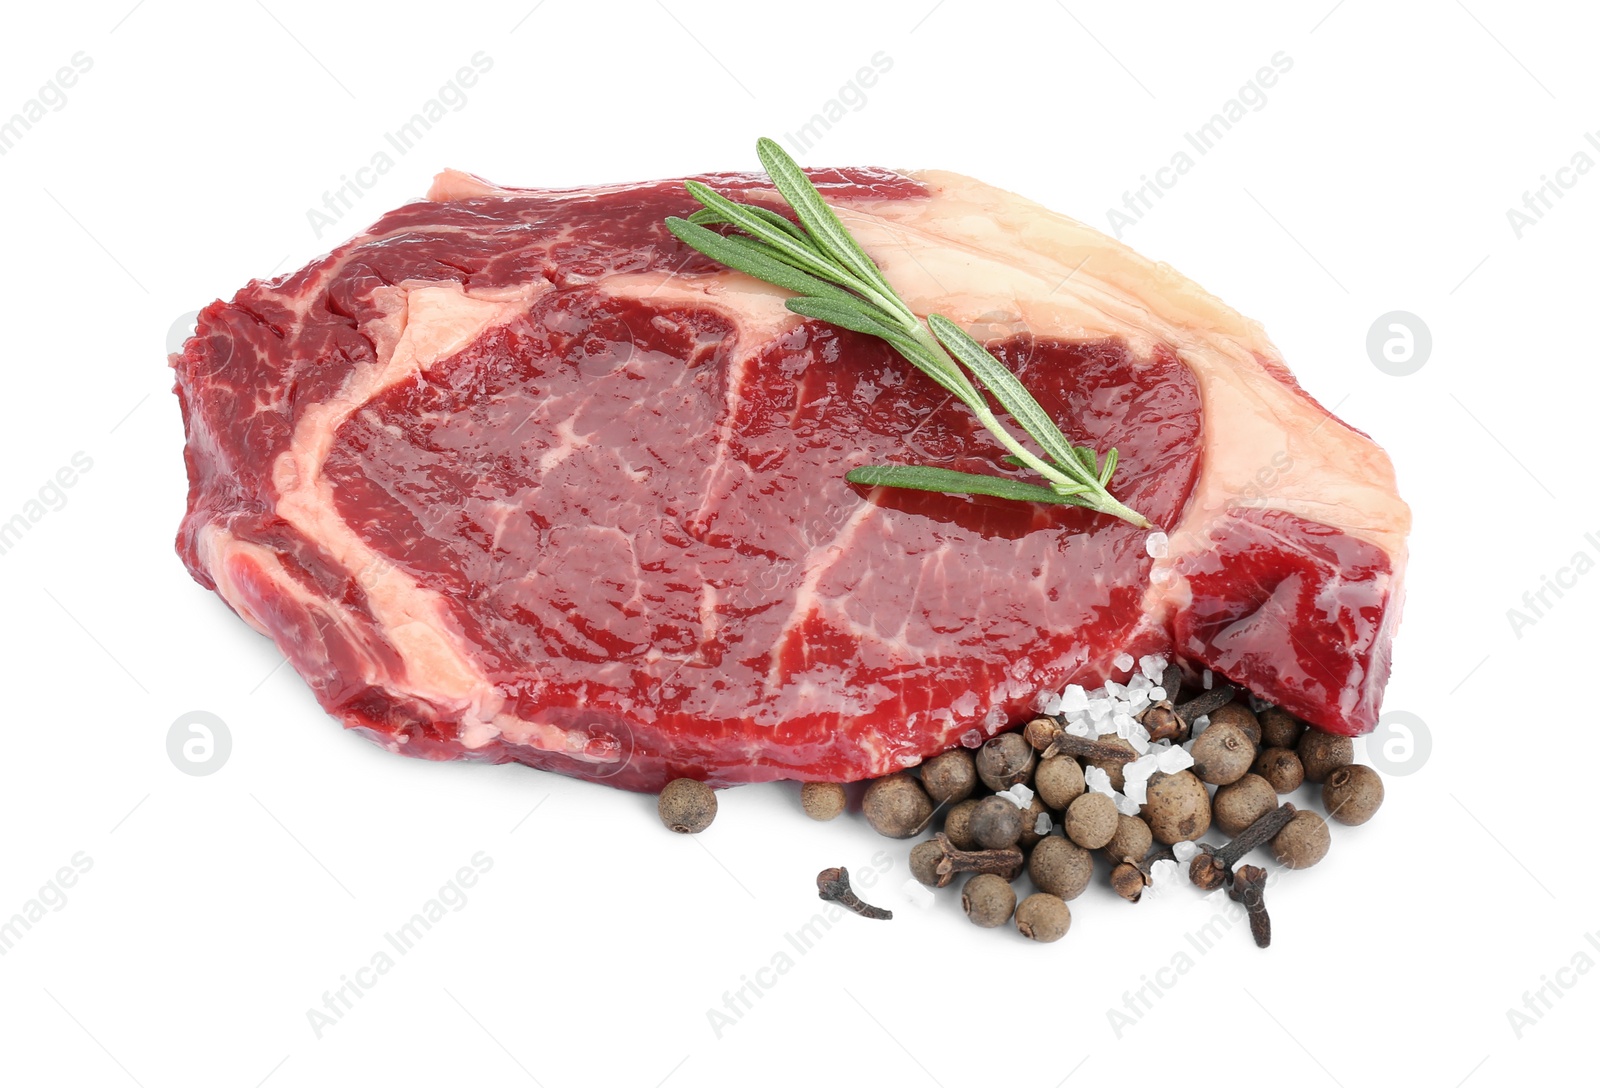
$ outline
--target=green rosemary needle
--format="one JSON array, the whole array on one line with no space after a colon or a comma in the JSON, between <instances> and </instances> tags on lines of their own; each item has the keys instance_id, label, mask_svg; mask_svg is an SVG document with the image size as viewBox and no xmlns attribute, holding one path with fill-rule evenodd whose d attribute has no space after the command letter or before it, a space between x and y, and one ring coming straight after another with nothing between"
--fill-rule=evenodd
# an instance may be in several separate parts
<instances>
[{"instance_id":1,"label":"green rosemary needle","mask_svg":"<svg viewBox=\"0 0 1600 1088\"><path fill-rule=\"evenodd\" d=\"M1113 497L1108 488L1119 459L1114 447L1102 457L1089 447L1074 446L1018 379L962 328L939 314L930 314L925 324L902 299L794 161L776 142L762 137L756 145L759 157L775 186L798 217L797 224L769 209L730 201L698 181L685 182L689 192L703 207L688 218L668 217L665 225L681 241L722 264L797 294L785 302L792 312L883 340L963 404L1008 452L1007 461L1030 469L1045 482L1036 485L1011 476L965 473L931 466L898 464L866 466L849 471L847 480L865 486L886 486L1082 506L1148 528L1149 521ZM994 415L984 389L1035 442L1039 452L1031 451ZM726 234L710 229L714 225L734 228Z\"/></svg>"}]
</instances>

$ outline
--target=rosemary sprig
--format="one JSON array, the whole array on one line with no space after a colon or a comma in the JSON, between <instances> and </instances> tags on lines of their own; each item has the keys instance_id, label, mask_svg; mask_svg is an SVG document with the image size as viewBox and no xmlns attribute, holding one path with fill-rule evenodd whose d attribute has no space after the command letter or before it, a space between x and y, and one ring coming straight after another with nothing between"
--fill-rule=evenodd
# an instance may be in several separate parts
<instances>
[{"instance_id":1,"label":"rosemary sprig","mask_svg":"<svg viewBox=\"0 0 1600 1088\"><path fill-rule=\"evenodd\" d=\"M1009 452L1004 461L1030 469L1046 482L1041 486L1007 476L965 473L931 466L877 465L853 469L846 476L853 483L1083 506L1147 528L1150 522L1115 499L1107 489L1119 459L1114 447L1102 458L1090 447L1074 446L1018 379L963 329L939 314L929 314L926 324L913 313L794 161L774 140L761 138L757 153L771 180L797 216L799 225L769 209L730 201L696 180L686 182L689 193L704 206L688 218L668 217L665 225L683 243L734 269L797 293L785 303L792 312L881 339L964 404ZM1028 449L995 417L980 385L1037 444L1040 454ZM725 225L736 231L725 234L710 229Z\"/></svg>"}]
</instances>

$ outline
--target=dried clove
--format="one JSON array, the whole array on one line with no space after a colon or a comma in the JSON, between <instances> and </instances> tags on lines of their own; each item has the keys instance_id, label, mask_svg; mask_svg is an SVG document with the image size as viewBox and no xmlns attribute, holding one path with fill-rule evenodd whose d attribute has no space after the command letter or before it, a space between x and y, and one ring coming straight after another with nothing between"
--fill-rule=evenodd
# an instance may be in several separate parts
<instances>
[{"instance_id":1,"label":"dried clove","mask_svg":"<svg viewBox=\"0 0 1600 1088\"><path fill-rule=\"evenodd\" d=\"M1293 804L1286 802L1257 820L1224 846L1217 849L1203 843L1190 863L1190 880L1207 892L1222 887L1233 878L1232 867L1248 853L1272 840L1294 815L1296 810Z\"/></svg>"},{"instance_id":2,"label":"dried clove","mask_svg":"<svg viewBox=\"0 0 1600 1088\"><path fill-rule=\"evenodd\" d=\"M933 841L938 844L943 856L934 869L938 877L937 887L946 887L958 873L990 874L997 875L1008 881L1015 879L1024 867L1024 854L1016 845L1000 849L987 849L967 851L955 848L943 832L935 833Z\"/></svg>"},{"instance_id":3,"label":"dried clove","mask_svg":"<svg viewBox=\"0 0 1600 1088\"><path fill-rule=\"evenodd\" d=\"M1175 712L1180 721L1187 727L1191 727L1197 718L1210 714L1232 701L1236 693L1236 688L1231 684L1222 684L1209 691L1204 692L1192 699L1175 707Z\"/></svg>"},{"instance_id":4,"label":"dried clove","mask_svg":"<svg viewBox=\"0 0 1600 1088\"><path fill-rule=\"evenodd\" d=\"M1242 903L1246 908L1252 935L1258 948L1268 948L1271 940L1271 922L1263 900L1267 874L1263 868L1252 865L1244 865L1235 872L1228 894L1233 901Z\"/></svg>"},{"instance_id":5,"label":"dried clove","mask_svg":"<svg viewBox=\"0 0 1600 1088\"><path fill-rule=\"evenodd\" d=\"M1052 723L1055 727L1047 745L1040 753L1040 761L1062 754L1075 757L1090 763L1101 762L1125 763L1132 758L1130 750L1117 744L1093 741L1064 731L1058 723Z\"/></svg>"},{"instance_id":6,"label":"dried clove","mask_svg":"<svg viewBox=\"0 0 1600 1088\"><path fill-rule=\"evenodd\" d=\"M833 867L822 870L817 876L819 896L822 900L836 902L860 916L871 919L886 920L892 918L892 912L863 902L851 888L847 869L843 867Z\"/></svg>"},{"instance_id":7,"label":"dried clove","mask_svg":"<svg viewBox=\"0 0 1600 1088\"><path fill-rule=\"evenodd\" d=\"M1167 845L1161 845L1140 861L1125 860L1114 867L1111 874L1112 889L1120 896L1133 904L1139 902L1144 889L1152 884L1152 871L1155 863L1164 860L1175 860L1172 848Z\"/></svg>"}]
</instances>

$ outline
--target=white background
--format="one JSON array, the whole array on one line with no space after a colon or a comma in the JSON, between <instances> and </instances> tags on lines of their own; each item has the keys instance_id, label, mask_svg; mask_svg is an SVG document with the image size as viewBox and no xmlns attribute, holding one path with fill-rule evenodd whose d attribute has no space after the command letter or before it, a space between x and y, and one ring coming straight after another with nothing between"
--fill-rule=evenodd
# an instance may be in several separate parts
<instances>
[{"instance_id":1,"label":"white background","mask_svg":"<svg viewBox=\"0 0 1600 1088\"><path fill-rule=\"evenodd\" d=\"M606 4L222 3L12 5L0 43L0 117L9 116L81 50L93 68L0 159L7 345L0 521L18 512L79 451L94 465L0 562L8 631L0 919L19 909L80 851L93 867L0 960L0 1078L9 1083L181 1085L827 1083L1053 1086L1172 1076L1194 1084L1252 1081L1483 1086L1577 1076L1600 994L1600 973L1563 973L1600 925L1593 872L1593 625L1600 575L1586 574L1518 637L1506 611L1600 541L1593 482L1597 169L1518 238L1505 214L1600 130L1595 21L1587 5L1436 0L1229 4L1014 3ZM526 770L407 762L339 731L273 649L189 579L171 550L185 495L181 424L164 355L174 321L251 278L298 267L455 166L513 186L607 182L754 165L754 137L795 131L881 50L893 67L804 158L810 163L936 166L972 174L1096 224L1281 50L1293 70L1124 237L1265 323L1306 388L1391 450L1416 520L1407 609L1387 706L1421 715L1433 741L1366 828L1338 829L1329 859L1274 886L1275 947L1256 951L1239 925L1203 954L1187 940L1219 908L1185 889L1129 907L1098 887L1073 904L1073 932L1052 947L970 927L950 893L926 913L900 897L906 844L877 839L858 818L813 826L782 784L725 791L717 824L697 840L666 835L649 799ZM480 49L494 68L334 229L317 238L306 215ZM494 865L453 912L319 1040L306 1015L479 850ZM878 850L894 865L870 896L897 910L890 924L845 918L802 956L785 940L817 911L812 874L829 863L870 870ZM180 774L166 754L168 726L194 709L219 714L232 733L232 758L209 778ZM1364 348L1374 318L1398 308L1432 328L1433 355L1412 377L1382 374ZM714 1032L707 1013L783 951L795 961L734 1025ZM1507 1015L1548 977L1573 984L1519 1037ZM1161 993L1138 1022L1115 1029L1106 1011L1149 982Z\"/></svg>"}]
</instances>

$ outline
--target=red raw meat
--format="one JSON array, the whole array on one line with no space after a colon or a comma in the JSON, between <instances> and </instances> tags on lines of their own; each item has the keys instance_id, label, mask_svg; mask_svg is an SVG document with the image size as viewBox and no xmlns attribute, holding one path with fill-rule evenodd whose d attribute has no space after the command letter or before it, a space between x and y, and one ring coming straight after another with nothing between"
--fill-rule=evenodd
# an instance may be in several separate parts
<instances>
[{"instance_id":1,"label":"red raw meat","mask_svg":"<svg viewBox=\"0 0 1600 1088\"><path fill-rule=\"evenodd\" d=\"M1303 394L1259 329L1183 278L1082 225L966 177L859 169L811 175L918 313L942 312L987 341L1079 443L1121 450L1116 494L1172 534L1165 558L1147 556L1145 531L1080 509L853 487L843 475L857 465L905 460L990 472L1002 451L959 405L880 342L790 315L780 291L723 268L676 243L661 220L694 210L679 181L562 191L501 189L455 172L324 259L209 306L174 366L188 434L189 505L177 546L192 574L280 647L328 711L393 751L433 759L512 760L643 790L683 774L721 783L774 779L850 780L887 773L1016 722L1042 691L1103 681L1118 654L1174 653L1192 669L1212 668L1328 729L1353 735L1375 724L1399 613L1408 515L1383 452ZM762 175L704 177L734 198L778 204Z\"/></svg>"}]
</instances>

